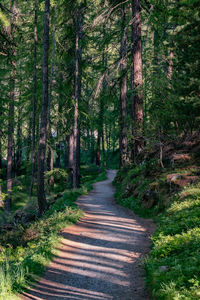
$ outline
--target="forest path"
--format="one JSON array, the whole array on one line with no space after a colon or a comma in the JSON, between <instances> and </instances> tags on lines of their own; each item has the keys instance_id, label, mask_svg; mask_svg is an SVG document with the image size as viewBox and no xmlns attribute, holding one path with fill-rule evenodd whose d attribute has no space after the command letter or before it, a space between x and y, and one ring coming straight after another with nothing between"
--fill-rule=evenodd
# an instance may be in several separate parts
<instances>
[{"instance_id":1,"label":"forest path","mask_svg":"<svg viewBox=\"0 0 200 300\"><path fill-rule=\"evenodd\" d=\"M108 180L93 184L93 189L88 195L82 196L77 200L77 204L84 210L85 214L83 218L75 225L66 228L62 233L63 239L59 246L59 254L55 257L41 280L37 283L35 287L24 293L24 299L54 299L106 300L110 299L117 300L144 300L149 299L148 295L144 288L143 271L141 265L141 258L148 253L150 244L149 235L154 231L154 226L151 221L136 217L130 210L123 208L115 203L114 198L114 189L111 183L115 176L116 171L108 170Z\"/></svg>"}]
</instances>

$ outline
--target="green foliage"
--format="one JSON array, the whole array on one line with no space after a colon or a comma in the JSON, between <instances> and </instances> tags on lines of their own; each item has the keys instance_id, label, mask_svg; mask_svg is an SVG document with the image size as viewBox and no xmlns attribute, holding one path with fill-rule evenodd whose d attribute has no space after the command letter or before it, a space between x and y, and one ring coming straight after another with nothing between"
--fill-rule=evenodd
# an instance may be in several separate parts
<instances>
[{"instance_id":1,"label":"green foliage","mask_svg":"<svg viewBox=\"0 0 200 300\"><path fill-rule=\"evenodd\" d=\"M103 167L103 169L101 169L94 165L88 166L90 165L82 165L81 168L81 183L84 184L87 182L87 184L89 184L94 181L98 181L105 180L106 178L106 171Z\"/></svg>"},{"instance_id":2,"label":"green foliage","mask_svg":"<svg viewBox=\"0 0 200 300\"><path fill-rule=\"evenodd\" d=\"M65 190L68 185L68 174L66 170L60 168L56 168L51 171L49 171L45 172L45 183L47 187L48 190L53 191L56 193L60 192L64 190Z\"/></svg>"},{"instance_id":3,"label":"green foliage","mask_svg":"<svg viewBox=\"0 0 200 300\"><path fill-rule=\"evenodd\" d=\"M143 204L143 199L145 195L148 191L151 181L149 178L145 178L148 171L150 169L157 163L154 159L149 162L132 167L122 169L118 172L116 177L114 181L114 185L116 186L116 191L115 196L118 203L126 207L132 209L136 213L144 217L148 217L152 215L157 208L150 210L144 208L142 204Z\"/></svg>"},{"instance_id":4,"label":"green foliage","mask_svg":"<svg viewBox=\"0 0 200 300\"><path fill-rule=\"evenodd\" d=\"M186 188L178 195L176 197L165 213L157 217L157 222L159 226L153 238L153 246L149 257L146 262L147 279L150 286L153 285L154 296L155 295L157 299L199 299L200 295L199 273L200 259L199 247L200 241L200 232L199 228L200 222L200 212L199 208L200 200L200 187L198 183L196 186ZM168 268L166 272L160 271L159 266L167 266ZM186 195L183 199L183 192Z\"/></svg>"},{"instance_id":5,"label":"green foliage","mask_svg":"<svg viewBox=\"0 0 200 300\"><path fill-rule=\"evenodd\" d=\"M200 251L199 247L200 243L200 183L186 186L179 192L175 194L167 190L166 180L169 170L160 170L155 173L156 161L146 164L119 171L115 180L116 190L116 199L120 204L129 208L140 215L149 217L153 217L157 224L157 229L155 233L152 237L152 246L150 254L145 262L145 266L147 278L147 283L151 291L152 295L155 299L172 300L170 299L191 300L196 300L200 298L200 278L199 274L200 262ZM153 208L145 208L143 204L142 198L149 186L162 190ZM199 169L193 166L181 171L186 173L197 174ZM180 173L180 169L174 169L173 173ZM165 196L165 203L162 203L162 196ZM162 210L157 208L162 204Z\"/></svg>"},{"instance_id":6,"label":"green foliage","mask_svg":"<svg viewBox=\"0 0 200 300\"><path fill-rule=\"evenodd\" d=\"M6 16L2 11L0 7L0 22L1 22L3 26L8 27L9 26L9 22L7 17Z\"/></svg>"}]
</instances>

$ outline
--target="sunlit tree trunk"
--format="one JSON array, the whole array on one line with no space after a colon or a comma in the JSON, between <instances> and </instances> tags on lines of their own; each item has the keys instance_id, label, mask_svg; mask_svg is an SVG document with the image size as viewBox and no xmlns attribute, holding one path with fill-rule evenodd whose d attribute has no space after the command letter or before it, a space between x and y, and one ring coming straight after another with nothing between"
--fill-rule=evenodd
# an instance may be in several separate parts
<instances>
[{"instance_id":1,"label":"sunlit tree trunk","mask_svg":"<svg viewBox=\"0 0 200 300\"><path fill-rule=\"evenodd\" d=\"M34 0L34 55L33 74L33 98L32 107L33 111L32 116L32 155L31 159L32 163L31 180L29 193L29 197L31 198L33 193L33 189L35 176L35 166L36 146L36 124L37 104L37 18L38 20L37 11L37 1L39 0Z\"/></svg>"},{"instance_id":2,"label":"sunlit tree trunk","mask_svg":"<svg viewBox=\"0 0 200 300\"><path fill-rule=\"evenodd\" d=\"M58 112L57 129L57 134L56 151L56 160L55 164L56 168L60 168L61 166L61 143L60 138L61 138L62 118L62 113L64 101L63 100L63 90L62 92L63 86L63 81L64 81L63 77L63 73L61 71L59 75L60 82L59 87L60 85L60 97L58 105Z\"/></svg>"},{"instance_id":3,"label":"sunlit tree trunk","mask_svg":"<svg viewBox=\"0 0 200 300\"><path fill-rule=\"evenodd\" d=\"M100 101L99 109L98 128L97 146L96 149L96 165L99 166L100 166L105 157L105 149L104 130L104 111L105 107L104 100L104 94L107 84L106 79L104 76L102 87L103 92L102 93L100 96L99 103ZM103 46L102 55L102 65L104 68L105 70L107 67L107 59L105 49L105 45ZM106 33L105 29L105 25L103 25L103 37L105 40Z\"/></svg>"},{"instance_id":4,"label":"sunlit tree trunk","mask_svg":"<svg viewBox=\"0 0 200 300\"><path fill-rule=\"evenodd\" d=\"M94 134L92 129L90 132L91 147L91 164L95 163L95 139Z\"/></svg>"},{"instance_id":5,"label":"sunlit tree trunk","mask_svg":"<svg viewBox=\"0 0 200 300\"><path fill-rule=\"evenodd\" d=\"M68 149L69 147L68 154L68 162L69 176L69 180L72 187L73 185L73 152L74 152L73 148L74 146L73 131L71 131L69 138Z\"/></svg>"},{"instance_id":6,"label":"sunlit tree trunk","mask_svg":"<svg viewBox=\"0 0 200 300\"><path fill-rule=\"evenodd\" d=\"M19 111L18 113L17 130L17 138L16 149L17 147L16 152L16 158L15 171L16 175L18 175L22 164L22 132L21 119Z\"/></svg>"},{"instance_id":7,"label":"sunlit tree trunk","mask_svg":"<svg viewBox=\"0 0 200 300\"><path fill-rule=\"evenodd\" d=\"M79 187L80 183L80 134L79 113L79 105L81 97L81 71L82 49L82 44L81 46L83 35L82 31L83 27L82 12L80 8L77 8L76 13L76 40L75 61L75 74L74 95L75 102L74 113L74 135L73 140L74 138L73 157L73 188L75 188Z\"/></svg>"},{"instance_id":8,"label":"sunlit tree trunk","mask_svg":"<svg viewBox=\"0 0 200 300\"><path fill-rule=\"evenodd\" d=\"M47 165L47 169L48 171L52 171L53 169L54 158L53 156L54 152L52 146L52 141L51 122L51 116L50 112L51 110L52 94L53 84L54 72L55 54L55 48L56 44L55 37L55 31L54 16L52 19L53 24L53 28L52 41L53 45L51 59L51 71L50 75L49 92L49 98L48 111L48 115L47 134L48 134L47 138L49 142L48 150ZM53 177L51 177L50 181L50 185L53 181ZM54 13L54 9L52 13L53 15Z\"/></svg>"},{"instance_id":9,"label":"sunlit tree trunk","mask_svg":"<svg viewBox=\"0 0 200 300\"><path fill-rule=\"evenodd\" d=\"M14 109L15 87L15 82L16 62L15 63L16 52L15 48L13 45L11 63L10 85L9 105L8 124L8 137L7 158L7 175L6 190L7 196L5 200L5 208L7 211L11 211L12 203L11 192L12 194L12 173L13 153L14 139L13 134L14 136ZM11 23L9 30L9 35L12 41L14 38L14 33L16 29L16 1L11 1L12 18Z\"/></svg>"},{"instance_id":10,"label":"sunlit tree trunk","mask_svg":"<svg viewBox=\"0 0 200 300\"><path fill-rule=\"evenodd\" d=\"M104 103L103 94L100 98L99 119L98 117L98 134L97 141L96 158L96 165L99 166L101 165L101 144L102 146L102 151L104 148L104 143L103 130L104 108Z\"/></svg>"},{"instance_id":11,"label":"sunlit tree trunk","mask_svg":"<svg viewBox=\"0 0 200 300\"><path fill-rule=\"evenodd\" d=\"M44 182L45 160L46 145L47 135L47 125L49 97L48 90L48 67L49 45L49 26L50 4L50 0L45 0L44 24L43 49L43 87L42 108L41 112L40 133L38 151L38 162L37 185L38 202L39 210L39 214L43 214L47 207L45 192Z\"/></svg>"},{"instance_id":12,"label":"sunlit tree trunk","mask_svg":"<svg viewBox=\"0 0 200 300\"><path fill-rule=\"evenodd\" d=\"M122 34L121 47L121 51L120 55L121 61L120 67L121 71L120 94L120 166L122 167L126 165L128 161L128 155L127 157L128 152L127 131L127 123L126 125L127 119L127 30L125 27L126 23L126 9L124 5L123 4L122 11Z\"/></svg>"},{"instance_id":13,"label":"sunlit tree trunk","mask_svg":"<svg viewBox=\"0 0 200 300\"><path fill-rule=\"evenodd\" d=\"M132 128L132 132L134 140L134 145L132 151L132 158L135 160L138 154L141 152L143 145L142 137L143 133L143 109L142 86L143 82L142 75L142 57L141 34L141 27L140 4L140 0L132 0L132 16L133 20L132 29L132 39L133 43L132 60L132 87L133 91L132 92L132 118L133 116L132 124L133 124Z\"/></svg>"},{"instance_id":14,"label":"sunlit tree trunk","mask_svg":"<svg viewBox=\"0 0 200 300\"><path fill-rule=\"evenodd\" d=\"M101 156L100 151L101 141L101 137L100 130L98 130L97 142L96 157L96 165L99 166L101 165Z\"/></svg>"}]
</instances>

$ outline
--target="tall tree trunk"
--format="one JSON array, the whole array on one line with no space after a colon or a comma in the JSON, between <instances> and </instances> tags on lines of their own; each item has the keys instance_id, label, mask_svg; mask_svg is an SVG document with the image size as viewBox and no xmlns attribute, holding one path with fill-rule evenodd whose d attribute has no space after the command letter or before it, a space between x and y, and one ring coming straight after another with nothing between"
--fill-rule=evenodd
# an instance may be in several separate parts
<instances>
[{"instance_id":1,"label":"tall tree trunk","mask_svg":"<svg viewBox=\"0 0 200 300\"><path fill-rule=\"evenodd\" d=\"M15 63L16 51L13 45L12 54L11 65L10 86L9 105L8 126L8 137L7 158L7 175L6 190L7 196L5 200L5 208L7 211L11 211L12 203L11 192L12 194L12 172L13 154L14 136L13 138L14 132L14 109L15 87L15 81L16 61ZM12 15L11 25L9 30L9 34L12 41L14 38L14 34L16 27L16 1L11 1L11 8L13 16Z\"/></svg>"},{"instance_id":2,"label":"tall tree trunk","mask_svg":"<svg viewBox=\"0 0 200 300\"><path fill-rule=\"evenodd\" d=\"M73 130L70 134L69 139L69 143L68 145L69 149L68 160L69 176L69 180L72 187L73 185L73 151L74 153L73 147L74 145Z\"/></svg>"},{"instance_id":3,"label":"tall tree trunk","mask_svg":"<svg viewBox=\"0 0 200 300\"><path fill-rule=\"evenodd\" d=\"M143 145L142 137L143 131L143 105L142 90L141 92L143 82L142 77L142 58L141 35L141 27L140 4L140 0L132 0L132 18L133 16L132 33L133 46L132 57L133 62L132 69L133 67L132 74L132 87L133 91L132 98L132 113L133 119L132 124L133 124L132 128L132 132L134 139L134 146L132 150L132 156L135 162L137 155L141 152Z\"/></svg>"},{"instance_id":4,"label":"tall tree trunk","mask_svg":"<svg viewBox=\"0 0 200 300\"><path fill-rule=\"evenodd\" d=\"M96 158L96 166L98 166L98 168L101 164L101 156L100 152L101 140L101 134L99 129L98 131L97 143Z\"/></svg>"},{"instance_id":5,"label":"tall tree trunk","mask_svg":"<svg viewBox=\"0 0 200 300\"><path fill-rule=\"evenodd\" d=\"M54 160L53 156L54 152L52 147L52 143L51 122L51 114L50 114L52 98L53 80L54 74L55 48L56 44L55 37L55 30L54 17L52 19L53 25L53 29L52 40L53 44L51 62L51 71L50 75L49 92L49 96L48 113L48 117L47 134L48 134L47 138L49 141L48 153L47 162L47 167L48 171L52 171L53 169L53 160ZM51 177L50 182L51 184L53 181L53 177ZM54 15L54 9L52 13Z\"/></svg>"},{"instance_id":6,"label":"tall tree trunk","mask_svg":"<svg viewBox=\"0 0 200 300\"><path fill-rule=\"evenodd\" d=\"M69 168L73 168L73 143L74 145L73 138L73 133L72 131L69 137L69 151L68 162L68 166Z\"/></svg>"},{"instance_id":7,"label":"tall tree trunk","mask_svg":"<svg viewBox=\"0 0 200 300\"><path fill-rule=\"evenodd\" d=\"M80 183L80 136L79 115L79 105L81 97L81 71L82 49L81 43L82 39L82 26L83 28L82 12L80 8L77 8L76 13L76 41L75 62L75 82L74 91L75 89L74 96L75 100L74 117L74 134L73 165L73 188L75 188L79 187Z\"/></svg>"},{"instance_id":8,"label":"tall tree trunk","mask_svg":"<svg viewBox=\"0 0 200 300\"><path fill-rule=\"evenodd\" d=\"M127 131L127 126L126 122L127 116L127 29L125 28L126 22L126 10L125 5L123 5L122 10L122 31L121 52L120 54L121 58L121 62L120 66L121 72L120 93L120 166L122 167L126 165L128 160L128 152Z\"/></svg>"},{"instance_id":9,"label":"tall tree trunk","mask_svg":"<svg viewBox=\"0 0 200 300\"><path fill-rule=\"evenodd\" d=\"M105 154L105 150L104 131L104 94L102 93L100 96L99 119L98 117L98 136L97 140L96 157L96 165L99 166L101 165L101 160L104 161ZM102 64L105 70L107 67L107 58L105 50L105 45L103 46L102 55ZM103 92L106 90L107 82L106 83L106 79L104 76L103 81L102 87ZM103 39L107 38L106 37L105 23L103 26ZM105 2L104 5L106 5ZM102 158L101 156L102 153Z\"/></svg>"},{"instance_id":10,"label":"tall tree trunk","mask_svg":"<svg viewBox=\"0 0 200 300\"><path fill-rule=\"evenodd\" d=\"M66 135L64 147L64 168L66 169L68 168L69 154L69 143L70 135Z\"/></svg>"},{"instance_id":11,"label":"tall tree trunk","mask_svg":"<svg viewBox=\"0 0 200 300\"><path fill-rule=\"evenodd\" d=\"M104 127L103 125L102 132L102 149L103 159L105 159L105 140L104 131Z\"/></svg>"},{"instance_id":12,"label":"tall tree trunk","mask_svg":"<svg viewBox=\"0 0 200 300\"><path fill-rule=\"evenodd\" d=\"M103 94L100 98L100 107L99 111L98 126L98 133L97 142L96 159L96 165L99 166L101 165L101 144L102 146L102 151L104 147L103 131L103 127L104 111L104 103Z\"/></svg>"},{"instance_id":13,"label":"tall tree trunk","mask_svg":"<svg viewBox=\"0 0 200 300\"><path fill-rule=\"evenodd\" d=\"M17 130L17 143L16 147L17 145L16 154L16 166L15 170L17 176L18 175L22 164L22 131L21 124L20 113L18 113Z\"/></svg>"},{"instance_id":14,"label":"tall tree trunk","mask_svg":"<svg viewBox=\"0 0 200 300\"><path fill-rule=\"evenodd\" d=\"M60 72L60 81L59 79L60 85L60 94L58 106L58 115L57 130L57 134L56 151L56 164L55 162L56 168L60 168L61 166L61 140L60 142L61 137L62 119L62 113L64 104L63 97L63 80L64 82L63 74L64 73Z\"/></svg>"},{"instance_id":15,"label":"tall tree trunk","mask_svg":"<svg viewBox=\"0 0 200 300\"><path fill-rule=\"evenodd\" d=\"M33 75L33 92L32 107L33 111L32 116L32 155L31 159L32 163L31 180L29 193L29 197L31 198L33 193L33 189L35 176L35 165L36 145L36 138L35 134L36 128L36 124L37 104L37 18L38 20L37 11L37 1L39 0L34 0L34 56Z\"/></svg>"},{"instance_id":16,"label":"tall tree trunk","mask_svg":"<svg viewBox=\"0 0 200 300\"><path fill-rule=\"evenodd\" d=\"M103 128L104 122L104 95L102 95L102 97L100 99L100 105L99 122L99 127L100 125L99 132L101 141L100 145L101 143L102 157L102 161L104 161L105 150L104 141L104 132ZM106 85L105 81L104 79L103 88L104 86L103 90L104 90Z\"/></svg>"},{"instance_id":17,"label":"tall tree trunk","mask_svg":"<svg viewBox=\"0 0 200 300\"><path fill-rule=\"evenodd\" d=\"M108 130L108 150L110 154L111 148L111 126L109 123Z\"/></svg>"},{"instance_id":18,"label":"tall tree trunk","mask_svg":"<svg viewBox=\"0 0 200 300\"><path fill-rule=\"evenodd\" d=\"M90 133L91 145L91 164L94 164L95 160L95 139L93 131L91 129Z\"/></svg>"},{"instance_id":19,"label":"tall tree trunk","mask_svg":"<svg viewBox=\"0 0 200 300\"><path fill-rule=\"evenodd\" d=\"M60 168L60 157L61 159L60 152L60 142L57 142L56 145L56 159L55 166L56 168Z\"/></svg>"},{"instance_id":20,"label":"tall tree trunk","mask_svg":"<svg viewBox=\"0 0 200 300\"><path fill-rule=\"evenodd\" d=\"M45 0L44 24L43 49L43 87L42 108L41 112L40 133L38 151L38 163L37 184L38 204L39 208L39 212L42 216L47 207L47 203L46 200L44 182L45 160L46 145L47 135L47 129L48 107L49 103L48 86L48 67L49 45L49 26L50 4L50 0Z\"/></svg>"}]
</instances>

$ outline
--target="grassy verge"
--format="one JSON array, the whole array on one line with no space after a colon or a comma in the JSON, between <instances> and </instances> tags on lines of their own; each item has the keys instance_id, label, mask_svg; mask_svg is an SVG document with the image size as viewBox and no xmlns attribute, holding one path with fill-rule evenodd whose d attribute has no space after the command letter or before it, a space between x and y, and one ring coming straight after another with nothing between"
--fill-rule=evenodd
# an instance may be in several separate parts
<instances>
[{"instance_id":1,"label":"grassy verge","mask_svg":"<svg viewBox=\"0 0 200 300\"><path fill-rule=\"evenodd\" d=\"M82 178L83 183L80 189L74 190L66 190L61 198L56 201L45 214L42 218L35 221L28 226L19 225L15 231L7 232L5 236L1 238L0 249L0 300L14 299L18 297L14 296L21 291L34 280L36 276L40 276L44 271L45 266L51 261L55 253L55 247L58 243L60 230L69 225L76 223L83 215L83 213L75 204L76 199L83 194L87 194L92 188L92 183L106 179L106 173L104 169L100 174L97 169L89 170L85 169L85 172ZM93 174L87 175L90 170ZM89 176L87 179L84 177Z\"/></svg>"},{"instance_id":2,"label":"grassy verge","mask_svg":"<svg viewBox=\"0 0 200 300\"><path fill-rule=\"evenodd\" d=\"M199 168L194 166L188 166L183 168L179 168L159 170L153 165L145 165L132 169L119 172L115 181L116 189L116 200L122 205L128 207L143 217L153 217L157 225L157 229L152 238L152 249L145 263L146 277L147 283L152 295L152 299L183 300L195 300L200 299L200 184L198 180L194 183L189 184L184 187L177 189L175 185L171 182L167 182L170 171L174 174L179 174L179 179L182 176L188 179L195 175L199 175ZM178 178L176 183L182 183Z\"/></svg>"}]
</instances>

